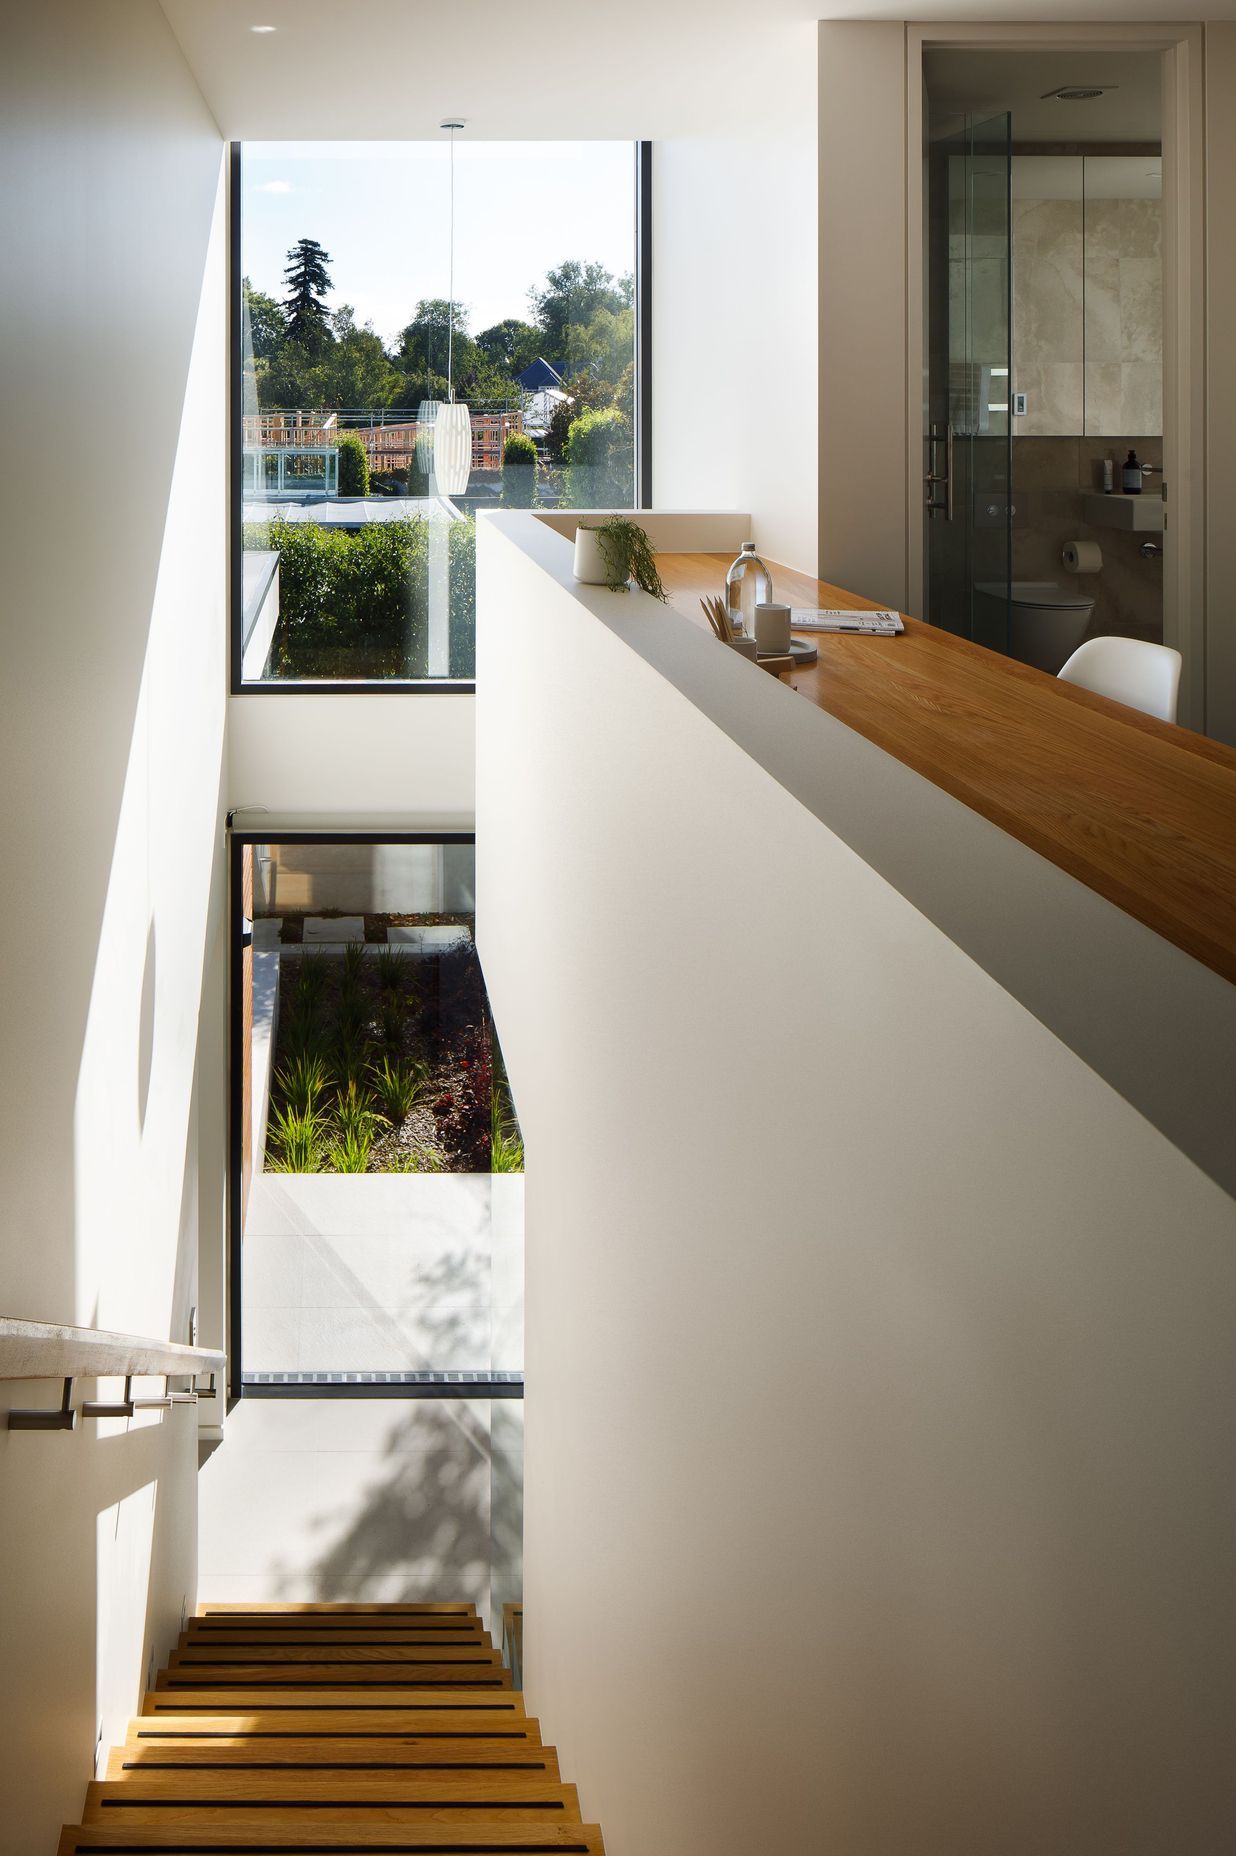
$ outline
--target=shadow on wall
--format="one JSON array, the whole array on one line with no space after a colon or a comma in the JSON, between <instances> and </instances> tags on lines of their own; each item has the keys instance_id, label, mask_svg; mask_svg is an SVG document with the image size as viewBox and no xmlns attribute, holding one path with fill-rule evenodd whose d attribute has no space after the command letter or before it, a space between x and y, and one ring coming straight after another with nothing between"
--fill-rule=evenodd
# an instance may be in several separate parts
<instances>
[{"instance_id":1,"label":"shadow on wall","mask_svg":"<svg viewBox=\"0 0 1236 1856\"><path fill-rule=\"evenodd\" d=\"M309 1527L324 1538L301 1573L279 1572L274 1582L276 1598L303 1598L307 1577L318 1602L354 1598L359 1580L381 1581L381 1598L391 1602L421 1598L427 1574L441 1579L443 1597L452 1596L451 1579L489 1580L491 1548L490 1495L491 1491L490 1436L483 1405L451 1401L409 1400L406 1412L392 1427L383 1452L381 1475L360 1494L313 1518Z\"/></svg>"}]
</instances>

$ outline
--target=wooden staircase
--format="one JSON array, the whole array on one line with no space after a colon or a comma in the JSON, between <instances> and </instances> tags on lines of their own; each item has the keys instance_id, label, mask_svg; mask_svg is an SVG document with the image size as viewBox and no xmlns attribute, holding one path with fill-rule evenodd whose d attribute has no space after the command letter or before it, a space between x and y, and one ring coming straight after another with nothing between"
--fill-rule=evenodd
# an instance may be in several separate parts
<instances>
[{"instance_id":1,"label":"wooden staircase","mask_svg":"<svg viewBox=\"0 0 1236 1856\"><path fill-rule=\"evenodd\" d=\"M106 1778L89 1785L82 1823L64 1828L59 1856L209 1852L318 1856L383 1852L453 1856L604 1856L599 1826L582 1823L576 1787L562 1782L555 1749L546 1746L471 1604L303 1605L207 1605L192 1619L120 1747L111 1750Z\"/></svg>"}]
</instances>

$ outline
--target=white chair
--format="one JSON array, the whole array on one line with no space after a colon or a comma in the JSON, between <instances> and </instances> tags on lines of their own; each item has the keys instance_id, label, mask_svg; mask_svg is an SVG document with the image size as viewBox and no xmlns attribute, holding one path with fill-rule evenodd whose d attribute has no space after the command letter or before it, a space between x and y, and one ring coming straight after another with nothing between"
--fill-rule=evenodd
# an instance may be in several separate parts
<instances>
[{"instance_id":1,"label":"white chair","mask_svg":"<svg viewBox=\"0 0 1236 1856\"><path fill-rule=\"evenodd\" d=\"M1175 723L1182 662L1180 653L1169 647L1145 641L1116 636L1100 636L1084 642L1074 651L1057 675L1062 679L1168 722Z\"/></svg>"}]
</instances>

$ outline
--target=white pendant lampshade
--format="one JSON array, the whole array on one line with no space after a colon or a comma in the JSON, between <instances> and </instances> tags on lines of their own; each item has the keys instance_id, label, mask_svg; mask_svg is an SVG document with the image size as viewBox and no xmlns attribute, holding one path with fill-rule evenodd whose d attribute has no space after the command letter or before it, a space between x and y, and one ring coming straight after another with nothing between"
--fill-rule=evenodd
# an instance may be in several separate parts
<instances>
[{"instance_id":1,"label":"white pendant lampshade","mask_svg":"<svg viewBox=\"0 0 1236 1856\"><path fill-rule=\"evenodd\" d=\"M432 475L434 468L434 442L436 421L441 409L442 403L432 399L428 399L419 403L416 422L416 460L419 468L427 478Z\"/></svg>"},{"instance_id":2,"label":"white pendant lampshade","mask_svg":"<svg viewBox=\"0 0 1236 1856\"><path fill-rule=\"evenodd\" d=\"M472 447L470 414L466 404L455 402L453 380L454 280L454 134L465 125L461 119L447 118L440 126L450 132L450 197L449 230L450 273L448 297L448 402L441 405L434 427L434 475L438 492L448 496L460 494L466 490L470 475Z\"/></svg>"},{"instance_id":3,"label":"white pendant lampshade","mask_svg":"<svg viewBox=\"0 0 1236 1856\"><path fill-rule=\"evenodd\" d=\"M441 405L433 430L434 472L438 492L449 496L459 494L466 490L470 475L472 446L470 413L467 404L451 402Z\"/></svg>"}]
</instances>

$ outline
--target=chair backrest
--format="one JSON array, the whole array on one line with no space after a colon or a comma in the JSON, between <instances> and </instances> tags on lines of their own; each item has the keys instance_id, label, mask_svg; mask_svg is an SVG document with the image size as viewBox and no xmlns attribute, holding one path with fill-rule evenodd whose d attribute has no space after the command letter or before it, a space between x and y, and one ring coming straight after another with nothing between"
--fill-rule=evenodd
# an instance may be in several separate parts
<instances>
[{"instance_id":1,"label":"chair backrest","mask_svg":"<svg viewBox=\"0 0 1236 1856\"><path fill-rule=\"evenodd\" d=\"M1058 673L1060 679L1071 682L1168 722L1175 722L1182 663L1181 654L1172 648L1146 641L1114 636L1101 636L1082 643Z\"/></svg>"}]
</instances>

